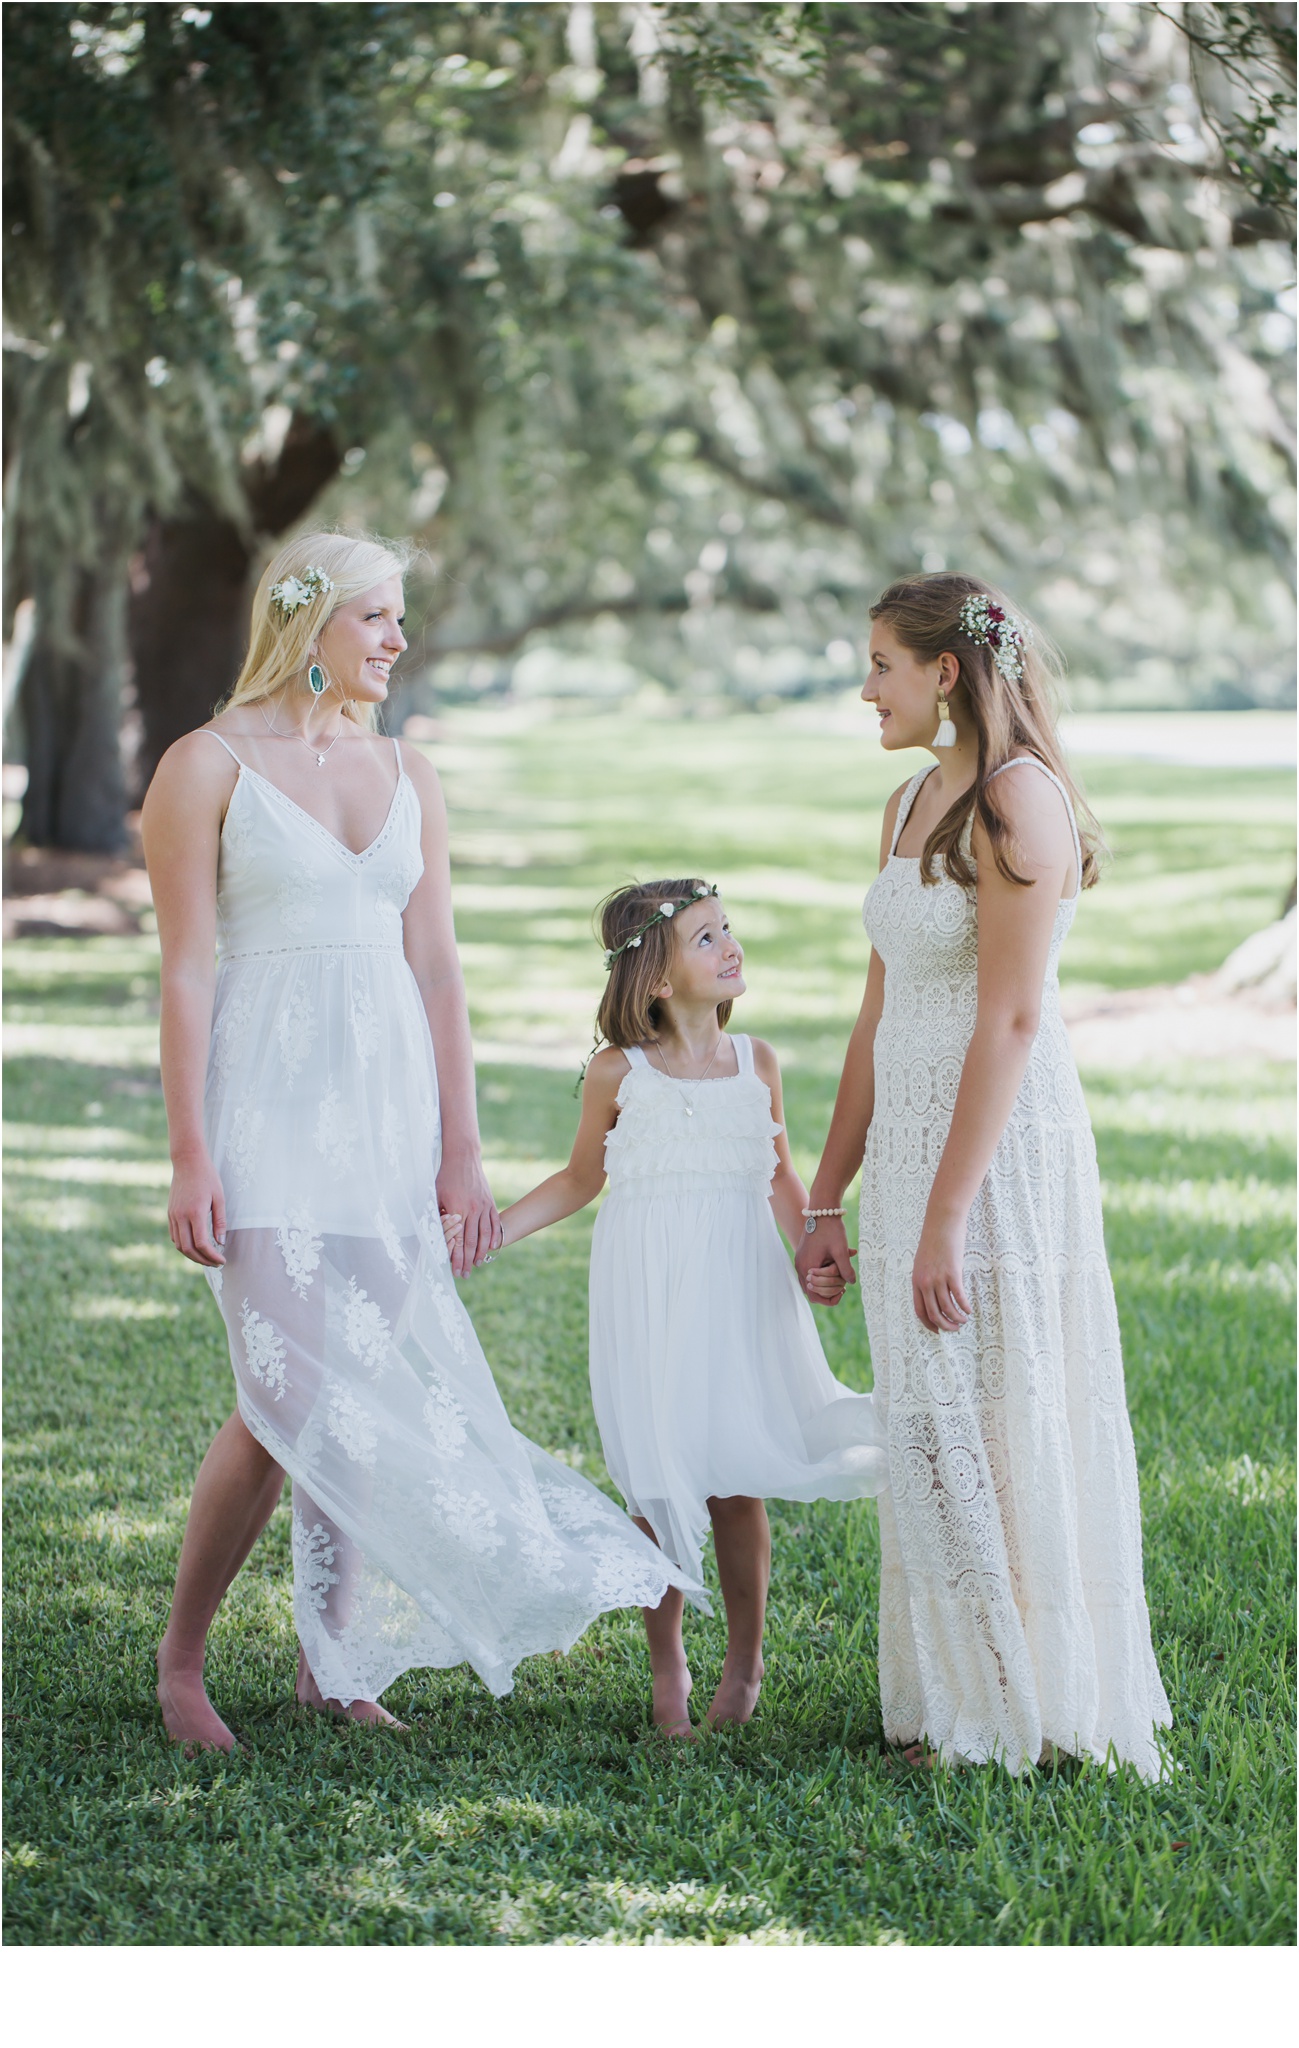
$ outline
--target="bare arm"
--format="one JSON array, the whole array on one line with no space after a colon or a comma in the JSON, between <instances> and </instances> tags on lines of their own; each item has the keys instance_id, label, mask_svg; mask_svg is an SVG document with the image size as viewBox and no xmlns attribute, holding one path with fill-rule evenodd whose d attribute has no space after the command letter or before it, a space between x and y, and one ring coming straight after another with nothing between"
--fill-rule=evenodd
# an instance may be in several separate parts
<instances>
[{"instance_id":1,"label":"bare arm","mask_svg":"<svg viewBox=\"0 0 1299 2048\"><path fill-rule=\"evenodd\" d=\"M616 1048L605 1048L590 1061L583 1084L581 1118L568 1165L505 1210L502 1215L503 1245L509 1245L583 1208L598 1195L605 1182L604 1141L617 1118L617 1092L630 1064Z\"/></svg>"},{"instance_id":2,"label":"bare arm","mask_svg":"<svg viewBox=\"0 0 1299 2048\"><path fill-rule=\"evenodd\" d=\"M440 1206L464 1219L452 1254L453 1271L460 1277L486 1257L499 1238L500 1221L483 1172L477 1115L474 1066L465 987L455 940L451 895L447 818L440 782L431 764L413 749L404 749L405 768L421 802L421 849L425 868L403 914L403 944L428 1020L438 1072L442 1122L442 1158L437 1185Z\"/></svg>"},{"instance_id":3,"label":"bare arm","mask_svg":"<svg viewBox=\"0 0 1299 2048\"><path fill-rule=\"evenodd\" d=\"M237 778L235 764L223 750L199 734L189 734L167 751L150 784L142 812L142 837L158 925L161 954L161 1069L173 1173L167 1220L172 1241L186 1257L208 1268L224 1264L225 1205L223 1191L205 1140L203 1102L215 993L216 894L221 823Z\"/></svg>"},{"instance_id":4,"label":"bare arm","mask_svg":"<svg viewBox=\"0 0 1299 2048\"><path fill-rule=\"evenodd\" d=\"M808 1194L793 1165L785 1123L782 1086L778 1063L774 1050L766 1042L755 1039L752 1043L755 1072L770 1088L773 1120L782 1126L775 1140L778 1163L771 1185L770 1201L778 1222L792 1248L797 1251L803 1242L804 1232L803 1208L808 1205Z\"/></svg>"},{"instance_id":5,"label":"bare arm","mask_svg":"<svg viewBox=\"0 0 1299 2048\"><path fill-rule=\"evenodd\" d=\"M959 1329L971 1312L962 1273L968 1215L1014 1107L1039 1024L1042 992L1056 908L1076 872L1073 840L1059 792L1032 768L999 776L998 799L1022 852L1015 865L1033 880L1029 888L1006 880L995 867L985 836L977 828L971 845L977 867L978 953L976 1022L966 1054L950 1128L932 1186L913 1272L913 1299L918 1319L934 1333Z\"/></svg>"},{"instance_id":6,"label":"bare arm","mask_svg":"<svg viewBox=\"0 0 1299 2048\"><path fill-rule=\"evenodd\" d=\"M885 969L881 957L872 952L862 1004L848 1044L830 1127L806 1207L837 1207L861 1165L874 1108L874 1040L884 1005ZM804 1237L795 1261L799 1276L812 1298L834 1305L855 1281L843 1218L818 1218L816 1233ZM902 790L892 794L884 812L880 856L881 869L887 860Z\"/></svg>"}]
</instances>

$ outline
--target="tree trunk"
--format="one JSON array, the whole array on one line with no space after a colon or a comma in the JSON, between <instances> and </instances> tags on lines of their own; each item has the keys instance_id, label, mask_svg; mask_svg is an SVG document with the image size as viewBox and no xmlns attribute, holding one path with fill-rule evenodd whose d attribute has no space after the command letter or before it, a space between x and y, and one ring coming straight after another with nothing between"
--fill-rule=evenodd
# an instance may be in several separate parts
<instances>
[{"instance_id":1,"label":"tree trunk","mask_svg":"<svg viewBox=\"0 0 1299 2048\"><path fill-rule=\"evenodd\" d=\"M29 844L103 853L117 853L125 844L126 792L120 745L123 675L126 651L126 563L123 555L114 551L93 568L75 571L68 639L43 627L38 607L36 630L20 689L29 773L19 829Z\"/></svg>"},{"instance_id":2,"label":"tree trunk","mask_svg":"<svg viewBox=\"0 0 1299 2048\"><path fill-rule=\"evenodd\" d=\"M251 538L196 495L182 517L152 522L136 571L129 610L129 630L142 735L136 771L142 795L163 753L178 738L206 722L235 681L246 643L250 574L262 536L277 536L303 515L340 466L341 453L329 429L295 417L276 462L254 466L244 478L253 529Z\"/></svg>"},{"instance_id":3,"label":"tree trunk","mask_svg":"<svg viewBox=\"0 0 1299 2048\"><path fill-rule=\"evenodd\" d=\"M141 796L161 757L177 739L205 723L235 680L246 638L248 578L253 551L234 525L200 499L183 519L152 521L142 553L134 565L129 611L130 640L142 734L136 768Z\"/></svg>"}]
</instances>

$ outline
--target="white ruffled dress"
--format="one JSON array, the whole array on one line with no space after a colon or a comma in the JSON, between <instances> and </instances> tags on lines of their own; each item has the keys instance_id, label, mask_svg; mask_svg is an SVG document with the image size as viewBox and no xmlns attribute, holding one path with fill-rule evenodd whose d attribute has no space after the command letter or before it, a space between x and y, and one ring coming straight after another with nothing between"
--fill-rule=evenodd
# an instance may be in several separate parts
<instances>
[{"instance_id":1,"label":"white ruffled dress","mask_svg":"<svg viewBox=\"0 0 1299 2048\"><path fill-rule=\"evenodd\" d=\"M639 1046L624 1049L630 1066L617 1095L618 1117L604 1148L611 1189L597 1217L590 1261L590 1364L593 1401L608 1468L633 1513L646 1519L668 1556L694 1579L700 1577L709 1498L742 1495L804 1501L876 1495L887 1483L887 1459L871 1396L855 1393L832 1376L768 1199L777 1159L770 1090L754 1072L751 1041L736 1034L737 1075L703 1082L676 1082L651 1065Z\"/></svg>"}]
</instances>

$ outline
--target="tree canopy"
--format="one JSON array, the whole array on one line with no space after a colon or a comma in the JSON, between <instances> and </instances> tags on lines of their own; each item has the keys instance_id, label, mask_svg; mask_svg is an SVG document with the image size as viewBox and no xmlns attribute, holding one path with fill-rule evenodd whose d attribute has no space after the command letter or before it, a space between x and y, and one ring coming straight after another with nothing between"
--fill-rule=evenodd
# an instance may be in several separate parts
<instances>
[{"instance_id":1,"label":"tree canopy","mask_svg":"<svg viewBox=\"0 0 1299 2048\"><path fill-rule=\"evenodd\" d=\"M308 514L420 533L438 570L423 593L422 658L442 687L491 688L520 656L577 686L625 688L650 675L694 698L815 688L850 667L869 597L900 568L961 563L1000 578L1057 633L1079 675L1154 701L1279 701L1289 686L1294 22L1289 8L1032 5L11 6L6 7L10 606L32 596L38 620L22 705L29 760L43 763L25 823L33 836L67 840L93 811L100 839L125 799L108 756L133 662L147 768L170 732L207 715L238 642L241 588L268 538ZM210 616L206 662L184 624Z\"/></svg>"}]
</instances>

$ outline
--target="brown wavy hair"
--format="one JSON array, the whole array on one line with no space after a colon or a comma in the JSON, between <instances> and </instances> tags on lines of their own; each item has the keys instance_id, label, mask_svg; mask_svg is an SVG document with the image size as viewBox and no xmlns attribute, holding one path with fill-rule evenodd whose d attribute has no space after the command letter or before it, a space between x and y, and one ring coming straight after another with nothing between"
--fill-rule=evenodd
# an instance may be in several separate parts
<instances>
[{"instance_id":1,"label":"brown wavy hair","mask_svg":"<svg viewBox=\"0 0 1299 2048\"><path fill-rule=\"evenodd\" d=\"M1066 764L1055 727L1063 665L1051 642L1034 626L1032 639L1021 651L1021 673L1014 682L1004 678L989 649L973 640L959 618L967 598L984 595L1028 624L1023 611L989 583L956 571L904 577L891 584L870 608L871 620L884 620L900 643L925 663L934 663L946 651L956 656L960 675L952 693L973 722L977 737L977 772L971 788L955 800L930 834L921 857L921 880L934 885L942 872L966 888L975 886L976 872L960 845L968 822L975 817L987 835L997 869L1008 880L1030 887L1033 879L1017 871L1013 861L1021 855L990 785L992 774L1020 750L1028 750L1061 780L1072 806L1082 846L1081 886L1088 889L1098 881L1104 844L1100 829Z\"/></svg>"},{"instance_id":2,"label":"brown wavy hair","mask_svg":"<svg viewBox=\"0 0 1299 2048\"><path fill-rule=\"evenodd\" d=\"M698 876L633 884L615 891L597 907L598 931L607 951L622 948L613 964L596 1019L597 1045L601 1040L621 1049L657 1035L662 1022L661 1009L652 992L669 978L675 946L675 919L662 919L645 930L638 948L624 943L647 923L661 903L690 897L707 886ZM718 1026L725 1029L733 1007L731 998L717 1004Z\"/></svg>"}]
</instances>

